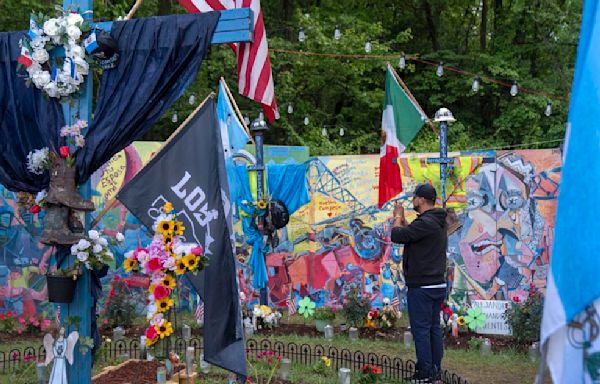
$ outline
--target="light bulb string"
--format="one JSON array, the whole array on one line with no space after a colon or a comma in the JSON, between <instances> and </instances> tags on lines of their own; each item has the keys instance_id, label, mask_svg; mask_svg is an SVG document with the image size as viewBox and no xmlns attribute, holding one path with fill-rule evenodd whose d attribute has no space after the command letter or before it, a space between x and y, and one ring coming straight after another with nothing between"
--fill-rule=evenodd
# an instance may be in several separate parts
<instances>
[{"instance_id":1,"label":"light bulb string","mask_svg":"<svg viewBox=\"0 0 600 384\"><path fill-rule=\"evenodd\" d=\"M371 59L386 59L384 60L398 59L398 54L354 54L332 53L326 53L303 51L284 49L270 48L269 51L275 53L295 54L298 55L319 57L340 58ZM444 71L447 70L459 74L478 78L480 82L484 81L496 84L510 89L514 84L484 75L477 74L454 67L443 65ZM568 101L568 97L553 95L546 92L530 88L519 86L519 92L529 94L543 96L549 99L556 99L564 101ZM437 68L441 63L420 59L416 57L404 55L405 61L412 61L421 64L432 66Z\"/></svg>"}]
</instances>

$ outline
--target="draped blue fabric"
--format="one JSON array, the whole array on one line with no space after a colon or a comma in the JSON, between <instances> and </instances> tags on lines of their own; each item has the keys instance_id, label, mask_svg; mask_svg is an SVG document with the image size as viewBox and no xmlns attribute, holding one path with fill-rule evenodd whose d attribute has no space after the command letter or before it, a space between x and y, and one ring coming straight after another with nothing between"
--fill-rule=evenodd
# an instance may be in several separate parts
<instances>
[{"instance_id":1,"label":"draped blue fabric","mask_svg":"<svg viewBox=\"0 0 600 384\"><path fill-rule=\"evenodd\" d=\"M117 67L103 72L93 120L86 135L86 146L75 154L79 183L86 181L92 173L118 152L149 130L158 119L182 94L187 86L192 82L209 47L213 33L219 18L219 12L166 16L132 20L113 23L111 35L118 42L120 57ZM48 146L56 150L61 144L58 130L65 124L61 105L54 99L44 97L43 93L33 86L28 89L22 76L16 72L17 60L20 53L19 39L25 36L25 32L0 33L0 182L9 189L35 192L47 187L49 180L47 173L42 176L34 175L26 169L26 158L30 151Z\"/></svg>"},{"instance_id":2,"label":"draped blue fabric","mask_svg":"<svg viewBox=\"0 0 600 384\"><path fill-rule=\"evenodd\" d=\"M120 56L117 68L103 72L98 99L93 121L86 136L86 146L78 152L76 160L79 182L86 181L92 173L118 152L149 130L160 117L183 93L186 88L194 79L210 45L212 36L219 18L219 12L166 16L132 20L113 23L111 35L118 43Z\"/></svg>"},{"instance_id":3,"label":"draped blue fabric","mask_svg":"<svg viewBox=\"0 0 600 384\"><path fill-rule=\"evenodd\" d=\"M302 164L292 165L286 164L268 165L267 170L267 180L269 195L274 199L282 201L288 209L290 216L301 207L310 201L308 180L307 176L308 168L308 162Z\"/></svg>"},{"instance_id":4,"label":"draped blue fabric","mask_svg":"<svg viewBox=\"0 0 600 384\"><path fill-rule=\"evenodd\" d=\"M19 40L26 36L26 32L0 32L0 183L9 189L15 191L37 192L48 184L50 178L47 173L41 176L33 174L27 170L26 161L28 153L32 150L47 147L57 149L59 144L58 129L65 124L62 108L56 99L45 98L42 93L33 86L27 87L22 74L16 74L17 59L20 54Z\"/></svg>"}]
</instances>

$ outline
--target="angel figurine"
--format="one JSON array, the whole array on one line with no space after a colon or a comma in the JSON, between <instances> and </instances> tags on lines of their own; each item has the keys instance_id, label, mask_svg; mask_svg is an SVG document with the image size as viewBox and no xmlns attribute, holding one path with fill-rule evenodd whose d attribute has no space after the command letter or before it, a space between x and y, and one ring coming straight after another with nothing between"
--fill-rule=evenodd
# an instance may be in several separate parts
<instances>
[{"instance_id":1,"label":"angel figurine","mask_svg":"<svg viewBox=\"0 0 600 384\"><path fill-rule=\"evenodd\" d=\"M78 341L79 335L77 331L71 332L65 339L65 328L61 326L58 338L56 342L51 334L47 334L44 336L43 343L46 353L46 357L45 364L46 366L54 359L53 367L50 376L49 384L68 384L65 359L69 364L73 364L73 352L75 345Z\"/></svg>"}]
</instances>

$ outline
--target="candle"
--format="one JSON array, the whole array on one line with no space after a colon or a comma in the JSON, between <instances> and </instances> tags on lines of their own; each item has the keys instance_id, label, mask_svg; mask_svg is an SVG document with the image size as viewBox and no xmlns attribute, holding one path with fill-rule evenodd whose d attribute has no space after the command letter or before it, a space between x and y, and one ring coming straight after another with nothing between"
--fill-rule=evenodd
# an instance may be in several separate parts
<instances>
[{"instance_id":1,"label":"candle","mask_svg":"<svg viewBox=\"0 0 600 384\"><path fill-rule=\"evenodd\" d=\"M333 326L328 324L324 328L324 335L326 339L330 340L332 339L334 334L333 330Z\"/></svg>"},{"instance_id":2,"label":"candle","mask_svg":"<svg viewBox=\"0 0 600 384\"><path fill-rule=\"evenodd\" d=\"M408 349L412 346L413 338L412 333L409 331L405 331L403 336L404 344L405 348Z\"/></svg>"},{"instance_id":3,"label":"candle","mask_svg":"<svg viewBox=\"0 0 600 384\"><path fill-rule=\"evenodd\" d=\"M182 335L184 339L184 340L189 341L191 338L191 329L189 325L184 324L182 330Z\"/></svg>"},{"instance_id":4,"label":"candle","mask_svg":"<svg viewBox=\"0 0 600 384\"><path fill-rule=\"evenodd\" d=\"M46 366L41 362L36 364L36 370L37 380L38 384L45 384L46 380L45 375L45 368Z\"/></svg>"},{"instance_id":5,"label":"candle","mask_svg":"<svg viewBox=\"0 0 600 384\"><path fill-rule=\"evenodd\" d=\"M351 372L349 368L340 368L339 371L338 375L339 379L339 384L350 384L351 374Z\"/></svg>"},{"instance_id":6,"label":"candle","mask_svg":"<svg viewBox=\"0 0 600 384\"><path fill-rule=\"evenodd\" d=\"M280 362L280 368L279 375L281 379L286 380L288 379L290 373L291 367L291 360L287 358L283 358Z\"/></svg>"},{"instance_id":7,"label":"candle","mask_svg":"<svg viewBox=\"0 0 600 384\"><path fill-rule=\"evenodd\" d=\"M528 350L528 354L531 361L534 362L539 358L539 343L537 342L533 342L529 348Z\"/></svg>"},{"instance_id":8,"label":"candle","mask_svg":"<svg viewBox=\"0 0 600 384\"><path fill-rule=\"evenodd\" d=\"M193 363L194 359L195 351L194 347L187 347L186 352L186 373L188 377L191 375L192 371Z\"/></svg>"},{"instance_id":9,"label":"candle","mask_svg":"<svg viewBox=\"0 0 600 384\"><path fill-rule=\"evenodd\" d=\"M486 338L481 345L480 349L480 353L483 355L487 355L491 354L491 343L489 339L487 338Z\"/></svg>"},{"instance_id":10,"label":"candle","mask_svg":"<svg viewBox=\"0 0 600 384\"><path fill-rule=\"evenodd\" d=\"M351 327L349 330L349 336L352 342L353 341L357 341L358 339L358 329L354 327Z\"/></svg>"}]
</instances>

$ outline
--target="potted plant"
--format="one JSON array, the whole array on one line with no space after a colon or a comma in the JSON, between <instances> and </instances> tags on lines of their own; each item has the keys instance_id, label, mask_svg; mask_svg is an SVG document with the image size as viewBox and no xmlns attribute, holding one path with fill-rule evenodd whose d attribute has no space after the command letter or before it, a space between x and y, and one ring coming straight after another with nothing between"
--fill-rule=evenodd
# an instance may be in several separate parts
<instances>
[{"instance_id":1,"label":"potted plant","mask_svg":"<svg viewBox=\"0 0 600 384\"><path fill-rule=\"evenodd\" d=\"M332 308L326 307L316 309L314 316L316 329L321 332L324 332L325 325L332 325L334 319L336 315Z\"/></svg>"},{"instance_id":2,"label":"potted plant","mask_svg":"<svg viewBox=\"0 0 600 384\"><path fill-rule=\"evenodd\" d=\"M71 268L59 269L53 272L49 272L46 276L48 293L48 301L55 303L71 303L73 299L74 293L78 278L81 274L79 267L76 265Z\"/></svg>"}]
</instances>

